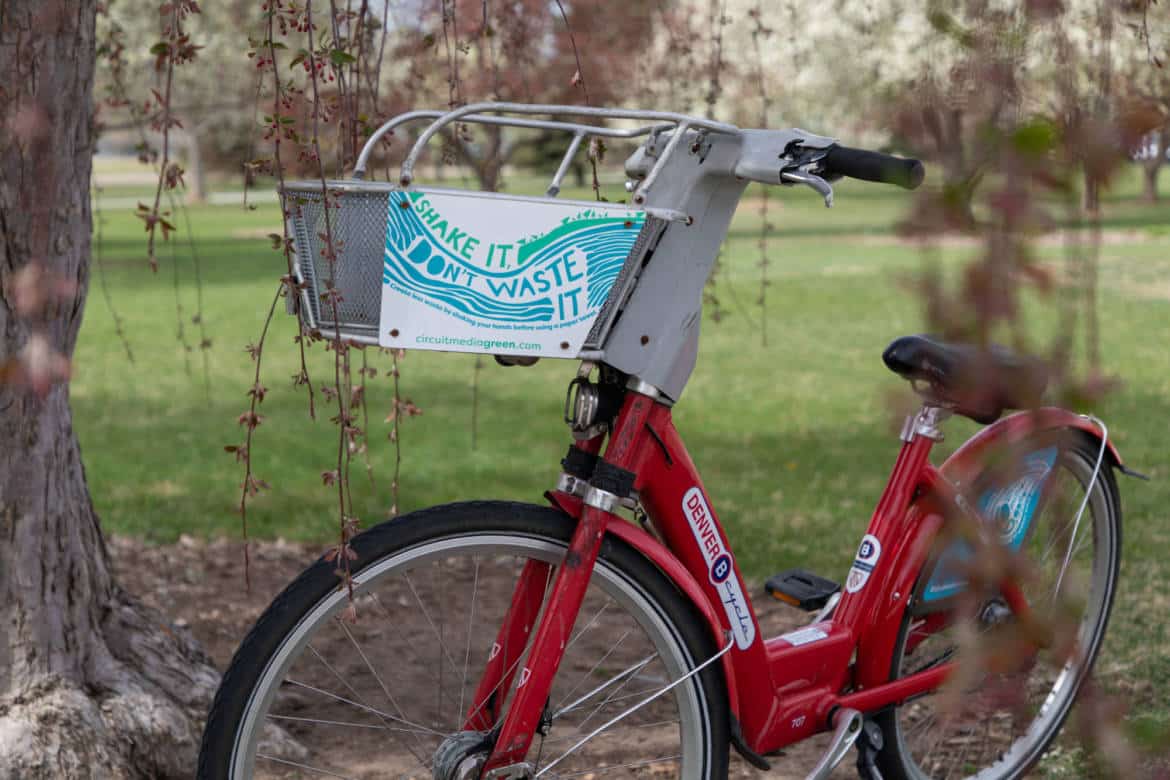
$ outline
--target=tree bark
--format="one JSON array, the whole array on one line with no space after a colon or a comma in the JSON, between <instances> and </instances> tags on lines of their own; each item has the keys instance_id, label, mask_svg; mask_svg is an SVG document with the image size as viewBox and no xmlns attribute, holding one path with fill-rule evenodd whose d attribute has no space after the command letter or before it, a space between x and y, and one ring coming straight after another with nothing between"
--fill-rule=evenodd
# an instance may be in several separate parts
<instances>
[{"instance_id":1,"label":"tree bark","mask_svg":"<svg viewBox=\"0 0 1170 780\"><path fill-rule=\"evenodd\" d=\"M487 141L478 148L462 138L455 138L456 148L463 161L474 170L482 191L498 192L502 170L515 148L513 143L505 142L501 128L497 126L485 126L482 131Z\"/></svg>"},{"instance_id":2,"label":"tree bark","mask_svg":"<svg viewBox=\"0 0 1170 780\"><path fill-rule=\"evenodd\" d=\"M1086 167L1083 174L1083 183L1084 187L1083 194L1082 203L1084 211L1091 215L1099 213L1100 203L1100 184L1098 180L1090 170Z\"/></svg>"},{"instance_id":3,"label":"tree bark","mask_svg":"<svg viewBox=\"0 0 1170 780\"><path fill-rule=\"evenodd\" d=\"M1159 201L1158 179L1161 168L1165 161L1167 150L1170 145L1170 124L1158 131L1158 140L1153 144L1154 152L1152 158L1142 161L1144 190L1144 200L1151 203L1155 203Z\"/></svg>"},{"instance_id":4,"label":"tree bark","mask_svg":"<svg viewBox=\"0 0 1170 780\"><path fill-rule=\"evenodd\" d=\"M130 598L116 585L88 488L72 420L66 383L54 384L41 396L16 383L0 384L0 778L178 778L192 775L201 727L218 675L194 640ZM0 9L0 187L0 366L24 349L34 329L65 357L71 358L81 322L89 278L91 215L89 197L93 137L91 96L95 58L95 0L5 0ZM18 286L33 263L59 294L34 312L18 306L28 293Z\"/></svg>"},{"instance_id":5,"label":"tree bark","mask_svg":"<svg viewBox=\"0 0 1170 780\"><path fill-rule=\"evenodd\" d=\"M187 156L186 163L187 169L185 179L187 186L187 203L201 204L206 202L208 197L207 184L207 173L201 146L201 126L195 125L187 135Z\"/></svg>"},{"instance_id":6,"label":"tree bark","mask_svg":"<svg viewBox=\"0 0 1170 780\"><path fill-rule=\"evenodd\" d=\"M1159 198L1157 183L1160 165L1147 162L1143 163L1143 198L1146 202L1153 203L1158 202Z\"/></svg>"}]
</instances>

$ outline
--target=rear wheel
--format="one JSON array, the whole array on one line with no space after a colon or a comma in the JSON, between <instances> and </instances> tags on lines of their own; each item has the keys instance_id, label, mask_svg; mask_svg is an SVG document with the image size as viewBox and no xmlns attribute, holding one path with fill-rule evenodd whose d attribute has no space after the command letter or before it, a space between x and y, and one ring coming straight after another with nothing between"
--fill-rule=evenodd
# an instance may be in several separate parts
<instances>
[{"instance_id":1,"label":"rear wheel","mask_svg":"<svg viewBox=\"0 0 1170 780\"><path fill-rule=\"evenodd\" d=\"M413 513L359 535L353 541L356 623L342 619L349 603L329 562L318 561L274 601L238 650L214 702L200 754L200 777L449 777L464 759L484 758L491 747L480 734L461 731L486 662L519 575L529 562L539 562L546 596L575 524L561 512L527 505L485 502L451 505ZM579 740L712 656L717 650L693 608L655 567L633 549L612 539L605 542L546 707L544 723L526 759L548 778L582 775L709 778L726 776L729 744L726 691L717 662L569 753ZM507 704L492 711L497 727ZM527 666L526 648L512 670Z\"/></svg>"},{"instance_id":2,"label":"rear wheel","mask_svg":"<svg viewBox=\"0 0 1170 780\"><path fill-rule=\"evenodd\" d=\"M959 663L956 683L878 715L885 743L878 763L885 777L916 780L976 777L982 780L1020 777L1036 764L1061 727L1100 647L1114 596L1121 542L1121 517L1116 483L1109 461L1102 462L1095 481L1090 485L1101 450L1100 441L1069 431L1063 436L1039 436L1030 441L1008 472L978 479L969 499L997 522L1001 540L1018 550L1030 575L1021 585L1030 608L1041 621L1055 627L1056 639L1051 648L1020 651L1022 631L999 594L942 593L956 581L936 573L918 587L915 600L919 605L906 611L893 659L892 678L899 678L951 660ZM934 611L923 609L924 596L933 589L947 607ZM1078 524L1076 517L1083 503L1085 509Z\"/></svg>"}]
</instances>

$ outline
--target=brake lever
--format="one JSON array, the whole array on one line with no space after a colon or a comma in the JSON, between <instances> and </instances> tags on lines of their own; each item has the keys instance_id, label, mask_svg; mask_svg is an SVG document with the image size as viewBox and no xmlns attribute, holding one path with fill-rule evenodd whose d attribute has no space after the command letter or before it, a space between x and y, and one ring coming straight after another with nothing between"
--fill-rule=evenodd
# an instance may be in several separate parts
<instances>
[{"instance_id":1,"label":"brake lever","mask_svg":"<svg viewBox=\"0 0 1170 780\"><path fill-rule=\"evenodd\" d=\"M826 208L831 208L833 204L833 188L827 180L818 175L803 171L791 170L783 170L780 177L782 182L793 184L803 184L813 189L823 197Z\"/></svg>"}]
</instances>

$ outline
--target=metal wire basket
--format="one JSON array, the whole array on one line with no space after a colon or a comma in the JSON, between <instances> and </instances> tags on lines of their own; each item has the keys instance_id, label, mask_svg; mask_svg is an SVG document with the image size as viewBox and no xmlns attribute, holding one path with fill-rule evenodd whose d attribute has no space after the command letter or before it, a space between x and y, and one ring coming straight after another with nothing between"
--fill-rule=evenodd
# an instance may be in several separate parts
<instances>
[{"instance_id":1,"label":"metal wire basket","mask_svg":"<svg viewBox=\"0 0 1170 780\"><path fill-rule=\"evenodd\" d=\"M600 350L621 303L637 283L637 260L647 253L671 215L647 213L642 207L554 199L582 141L591 136L631 138L673 130L652 170L633 191L631 200L638 205L688 127L716 133L739 131L708 120L667 113L556 106L493 105L480 107L480 111L581 115L653 122L626 129L564 121L477 113L474 106L447 112L420 111L402 115L385 124L366 143L351 180L288 182L280 193L295 252L295 275L302 286L301 305L308 326L326 335L382 346L572 358ZM414 166L425 142L453 121L558 130L572 134L568 148L543 198L411 187ZM432 120L405 158L399 184L362 181L375 142L398 125L419 119ZM463 224L477 224L489 256L472 257L471 245L452 217L422 214L427 198L463 216ZM492 266L495 247L513 247L512 266ZM517 238L498 239L501 225L507 225ZM554 277L559 286L569 277L577 285L573 290L550 285Z\"/></svg>"},{"instance_id":2,"label":"metal wire basket","mask_svg":"<svg viewBox=\"0 0 1170 780\"><path fill-rule=\"evenodd\" d=\"M328 182L330 204L329 225L326 225L323 190L320 182L295 182L287 184L282 194L285 210L289 217L296 258L295 269L300 281L307 285L301 299L307 325L330 335L338 331L342 337L365 343L377 344L381 302L382 269L390 188L353 182ZM323 299L331 283L340 293L335 320L333 305ZM326 253L328 235L332 236L336 259L332 269Z\"/></svg>"}]
</instances>

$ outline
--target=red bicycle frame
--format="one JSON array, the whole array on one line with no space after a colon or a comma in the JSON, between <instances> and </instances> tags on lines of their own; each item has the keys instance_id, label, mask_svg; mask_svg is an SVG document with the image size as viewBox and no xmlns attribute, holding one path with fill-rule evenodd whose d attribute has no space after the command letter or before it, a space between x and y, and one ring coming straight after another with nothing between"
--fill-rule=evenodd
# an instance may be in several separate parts
<instances>
[{"instance_id":1,"label":"red bicycle frame","mask_svg":"<svg viewBox=\"0 0 1170 780\"><path fill-rule=\"evenodd\" d=\"M903 433L903 443L886 487L874 511L832 618L778 637L762 637L747 587L697 470L672 420L670 406L640 392L628 391L613 425L603 460L635 475L634 489L659 540L610 511L561 490L547 496L579 522L549 590L547 580L553 568L532 562L523 569L466 719L465 729L484 729L497 721L513 680L517 684L485 771L522 762L539 726L552 681L568 641L605 534L616 536L641 551L695 603L712 631L719 649L733 718L744 748L763 755L832 727L832 712L841 707L868 713L940 687L952 669L948 663L890 682L891 662L904 611L943 522L943 513L957 502L949 475L968 474L991 443L1015 440L1041 428L1071 427L1097 433L1087 420L1064 410L1050 409L1008 417L978 434L937 470L927 460L938 433L927 407ZM528 650L528 664L516 672L543 602L546 608ZM592 455L601 451L602 435L575 445ZM1008 582L1004 592L1014 609L1027 608ZM1120 464L1116 451L1110 448L1111 459Z\"/></svg>"}]
</instances>

